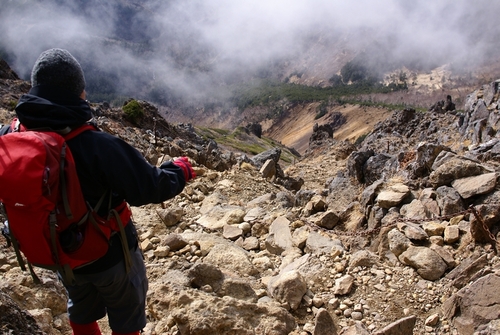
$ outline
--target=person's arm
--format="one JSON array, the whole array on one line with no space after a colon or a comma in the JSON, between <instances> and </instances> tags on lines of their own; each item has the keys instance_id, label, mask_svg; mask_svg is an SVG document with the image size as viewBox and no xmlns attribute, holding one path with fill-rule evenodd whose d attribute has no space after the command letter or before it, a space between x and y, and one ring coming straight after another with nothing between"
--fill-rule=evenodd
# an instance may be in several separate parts
<instances>
[{"instance_id":1,"label":"person's arm","mask_svg":"<svg viewBox=\"0 0 500 335\"><path fill-rule=\"evenodd\" d=\"M101 132L86 131L69 142L74 156L83 192L87 195L91 195L93 199L98 199L106 189L112 189L116 196L126 200L130 205L137 206L153 203L159 203L173 197L183 191L186 181L183 169L172 162L165 162L159 167L149 164L137 150L124 141L114 136Z\"/></svg>"}]
</instances>

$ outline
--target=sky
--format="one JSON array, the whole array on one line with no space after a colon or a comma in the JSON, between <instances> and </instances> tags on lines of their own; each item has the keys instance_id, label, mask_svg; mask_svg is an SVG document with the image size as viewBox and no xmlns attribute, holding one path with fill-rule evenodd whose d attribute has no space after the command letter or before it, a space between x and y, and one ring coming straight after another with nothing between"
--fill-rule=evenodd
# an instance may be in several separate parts
<instances>
[{"instance_id":1,"label":"sky","mask_svg":"<svg viewBox=\"0 0 500 335\"><path fill-rule=\"evenodd\" d=\"M355 52L366 51L375 59L393 60L399 62L416 59L425 66L452 63L458 67L465 67L497 56L499 49L496 39L500 32L500 25L496 21L500 8L500 2L481 0L471 1L461 0L416 1L398 0L251 0L134 0L140 10L131 20L126 14L134 7L128 0L3 0L0 12L0 48L9 55L9 63L23 79L28 79L35 60L42 51L54 47L66 48L80 60L86 72L112 74L111 78L130 90L139 92L147 85L164 85L178 91L203 92L216 85L231 83L235 79L280 63L289 65L287 72L293 67L311 69L320 64L333 64L321 70L327 78L340 70L333 60L341 47Z\"/></svg>"}]
</instances>

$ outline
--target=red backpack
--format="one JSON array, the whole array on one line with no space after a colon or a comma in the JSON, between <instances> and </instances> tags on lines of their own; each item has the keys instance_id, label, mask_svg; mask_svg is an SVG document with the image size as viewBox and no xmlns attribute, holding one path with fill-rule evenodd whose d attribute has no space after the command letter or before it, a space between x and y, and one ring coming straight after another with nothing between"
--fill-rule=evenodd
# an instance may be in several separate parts
<instances>
[{"instance_id":1,"label":"red backpack","mask_svg":"<svg viewBox=\"0 0 500 335\"><path fill-rule=\"evenodd\" d=\"M103 256L108 251L110 235L116 232L120 233L128 269L131 261L124 229L131 216L131 211L125 201L117 208L111 209L107 218L101 218L96 212L105 199L106 192L93 210L83 197L73 157L66 141L87 130L97 130L94 126L86 124L65 135L61 135L55 132L26 130L22 125L20 131L14 131L0 137L0 204L7 219L5 228L8 232L8 240L12 241L21 268L25 271L24 262L19 251L25 256L34 279L38 280L32 269L30 264L60 272L65 281L72 282L74 278L72 270L92 262Z\"/></svg>"}]
</instances>

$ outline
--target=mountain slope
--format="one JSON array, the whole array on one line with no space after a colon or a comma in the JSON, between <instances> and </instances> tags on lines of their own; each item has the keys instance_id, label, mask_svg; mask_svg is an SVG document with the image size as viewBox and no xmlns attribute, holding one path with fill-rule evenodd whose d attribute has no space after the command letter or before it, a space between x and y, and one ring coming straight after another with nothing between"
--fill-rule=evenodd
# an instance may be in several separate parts
<instances>
[{"instance_id":1,"label":"mountain slope","mask_svg":"<svg viewBox=\"0 0 500 335\"><path fill-rule=\"evenodd\" d=\"M164 203L133 208L141 246L144 252L149 280L146 334L219 334L298 335L324 332L374 334L408 333L465 334L497 332L500 295L494 288L499 286L500 260L496 252L496 240L500 227L500 196L498 185L500 142L499 83L491 82L470 92L467 100L455 110L422 112L409 108L397 110L375 124L365 139L354 145L328 138L314 143L316 150L289 165L284 172L290 178L304 181L300 190L287 188L276 176L265 177L259 172L261 165L236 153L224 151L195 133L192 125L170 123L160 119L155 106L141 100L146 117L132 124L120 108L111 108L106 104L93 104L101 129L129 141L154 164L181 154L192 158L198 176L178 197ZM14 307L1 312L14 313L7 320L16 320L15 326L26 325L26 333L71 334L66 313L66 295L57 277L49 271L36 269L43 283L36 285L29 274L19 269L14 251L3 244L0 250L0 286L2 300ZM0 120L10 120L12 103L30 86L18 80L0 79ZM366 117L355 126L338 121L335 133L344 135L348 139L368 121ZM318 108L314 103L298 111L311 125ZM328 115L329 121L343 120L333 111ZM105 318L98 321L105 332L110 332ZM284 114L282 128L289 126L287 118L296 114ZM343 108L360 112L359 107L347 105ZM0 327L14 330L12 324L6 323ZM236 138L252 141L246 135Z\"/></svg>"},{"instance_id":2,"label":"mountain slope","mask_svg":"<svg viewBox=\"0 0 500 335\"><path fill-rule=\"evenodd\" d=\"M312 103L304 106L297 106L287 111L280 119L263 132L269 137L272 138L289 147L296 149L299 153L304 154L309 146L309 142L315 124L321 125L330 123L337 113L341 113L345 118L345 122L334 131L333 138L339 141L347 141L354 143L358 138L371 132L376 123L386 119L393 112L385 108L354 105L342 105L331 107L323 117L315 118L318 114L317 109L319 103Z\"/></svg>"}]
</instances>

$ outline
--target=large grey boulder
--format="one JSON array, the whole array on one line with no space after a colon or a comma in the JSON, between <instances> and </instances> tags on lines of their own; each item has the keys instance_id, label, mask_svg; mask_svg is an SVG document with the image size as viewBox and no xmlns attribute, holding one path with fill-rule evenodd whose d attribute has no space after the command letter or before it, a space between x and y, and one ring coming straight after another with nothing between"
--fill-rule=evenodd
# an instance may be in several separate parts
<instances>
[{"instance_id":1,"label":"large grey boulder","mask_svg":"<svg viewBox=\"0 0 500 335\"><path fill-rule=\"evenodd\" d=\"M374 155L374 150L369 150L367 151L361 151L353 152L348 158L347 165L348 175L355 178L358 182L363 183L365 182L364 171L364 167L367 160Z\"/></svg>"},{"instance_id":2,"label":"large grey boulder","mask_svg":"<svg viewBox=\"0 0 500 335\"><path fill-rule=\"evenodd\" d=\"M275 164L278 164L281 154L281 149L277 148L273 148L273 149L268 150L256 155L252 158L251 159L255 166L259 169L266 163L266 161L270 160L274 161Z\"/></svg>"},{"instance_id":3,"label":"large grey boulder","mask_svg":"<svg viewBox=\"0 0 500 335\"><path fill-rule=\"evenodd\" d=\"M420 178L428 175L432 170L432 165L437 156L444 150L449 150L449 148L443 145L433 143L423 142L418 145L416 149L416 156L415 161L408 164L407 169L409 173L409 177L413 179Z\"/></svg>"},{"instance_id":4,"label":"large grey boulder","mask_svg":"<svg viewBox=\"0 0 500 335\"><path fill-rule=\"evenodd\" d=\"M344 248L341 241L338 239L333 239L318 233L319 232L312 231L308 236L306 241L306 245L303 251L310 253L320 255L325 254L327 255L336 256L344 252Z\"/></svg>"},{"instance_id":5,"label":"large grey boulder","mask_svg":"<svg viewBox=\"0 0 500 335\"><path fill-rule=\"evenodd\" d=\"M337 327L333 319L328 310L324 308L320 308L317 313L315 319L315 323L314 330L312 335L337 335Z\"/></svg>"},{"instance_id":6,"label":"large grey boulder","mask_svg":"<svg viewBox=\"0 0 500 335\"><path fill-rule=\"evenodd\" d=\"M434 171L430 173L429 180L434 187L436 188L443 185L450 185L454 180L466 177L474 176L485 173L489 171L479 163L471 160L458 157L453 157L437 167Z\"/></svg>"},{"instance_id":7,"label":"large grey boulder","mask_svg":"<svg viewBox=\"0 0 500 335\"><path fill-rule=\"evenodd\" d=\"M412 246L412 244L409 238L405 236L406 235L396 229L391 229L387 235L389 244L389 248L392 253L398 257L399 256L411 246Z\"/></svg>"},{"instance_id":8,"label":"large grey boulder","mask_svg":"<svg viewBox=\"0 0 500 335\"><path fill-rule=\"evenodd\" d=\"M293 316L283 308L273 304L255 303L226 296L222 298L205 293L198 290L189 290L172 287L173 293L163 297L156 297L158 306L168 306L168 315L161 309L153 310L159 317L163 316L164 320L168 320L178 328L180 334L200 335L209 333L216 334L224 334L228 333L246 335L270 333L278 335L287 335L297 326ZM159 328L160 331L165 330L165 334L167 329Z\"/></svg>"},{"instance_id":9,"label":"large grey boulder","mask_svg":"<svg viewBox=\"0 0 500 335\"><path fill-rule=\"evenodd\" d=\"M447 186L441 186L436 189L437 196L436 200L441 211L441 215L448 215L458 213L464 210L463 200L458 192L454 188Z\"/></svg>"},{"instance_id":10,"label":"large grey boulder","mask_svg":"<svg viewBox=\"0 0 500 335\"><path fill-rule=\"evenodd\" d=\"M302 299L307 290L307 285L305 280L301 274L296 270L292 270L283 272L271 279L268 284L268 291L270 295L279 302L288 304L292 310L296 310L299 306Z\"/></svg>"},{"instance_id":11,"label":"large grey boulder","mask_svg":"<svg viewBox=\"0 0 500 335\"><path fill-rule=\"evenodd\" d=\"M387 209L398 205L410 194L410 190L406 185L402 184L395 184L397 185L392 185L385 189L379 193L376 199L379 207Z\"/></svg>"},{"instance_id":12,"label":"large grey boulder","mask_svg":"<svg viewBox=\"0 0 500 335\"><path fill-rule=\"evenodd\" d=\"M212 208L198 219L196 223L209 229L218 229L222 228L226 225L237 224L243 222L246 213L243 207L239 206L229 205L217 205Z\"/></svg>"},{"instance_id":13,"label":"large grey boulder","mask_svg":"<svg viewBox=\"0 0 500 335\"><path fill-rule=\"evenodd\" d=\"M411 246L399 256L399 260L404 264L408 265L416 269L418 274L424 279L433 281L441 278L444 274L447 269L447 265L441 257L436 252L429 248L423 247Z\"/></svg>"},{"instance_id":14,"label":"large grey boulder","mask_svg":"<svg viewBox=\"0 0 500 335\"><path fill-rule=\"evenodd\" d=\"M258 272L249 258L247 251L242 248L230 243L226 243L224 244L215 244L213 247L204 259L204 262L215 265L228 271L235 272L241 275L253 275Z\"/></svg>"},{"instance_id":15,"label":"large grey boulder","mask_svg":"<svg viewBox=\"0 0 500 335\"><path fill-rule=\"evenodd\" d=\"M377 180L381 179L385 180L390 173L395 171L394 167L395 163L397 166L397 161L396 157L386 154L382 153L371 156L366 162L363 169L364 181L365 183L370 184Z\"/></svg>"},{"instance_id":16,"label":"large grey boulder","mask_svg":"<svg viewBox=\"0 0 500 335\"><path fill-rule=\"evenodd\" d=\"M454 180L451 185L460 195L463 199L467 199L472 197L476 195L485 194L489 193L495 189L497 178L497 173L488 173L475 176L462 178Z\"/></svg>"},{"instance_id":17,"label":"large grey boulder","mask_svg":"<svg viewBox=\"0 0 500 335\"><path fill-rule=\"evenodd\" d=\"M279 255L288 249L293 247L293 241L289 225L290 225L290 221L284 216L280 216L273 221L269 228L269 233L265 241L266 249L273 254Z\"/></svg>"},{"instance_id":18,"label":"large grey boulder","mask_svg":"<svg viewBox=\"0 0 500 335\"><path fill-rule=\"evenodd\" d=\"M338 213L345 211L349 207L352 202L357 201L358 196L359 192L359 188L351 182L351 179L346 177L342 174L339 174L329 183L328 188L328 195L326 201L328 205L328 209Z\"/></svg>"}]
</instances>

